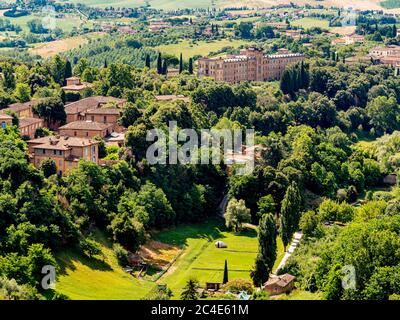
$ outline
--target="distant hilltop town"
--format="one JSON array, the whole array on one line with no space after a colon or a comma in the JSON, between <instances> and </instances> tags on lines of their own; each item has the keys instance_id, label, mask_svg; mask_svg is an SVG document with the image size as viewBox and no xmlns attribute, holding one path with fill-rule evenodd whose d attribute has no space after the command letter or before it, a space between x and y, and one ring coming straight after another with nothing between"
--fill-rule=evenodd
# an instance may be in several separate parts
<instances>
[{"instance_id":1,"label":"distant hilltop town","mask_svg":"<svg viewBox=\"0 0 400 320\"><path fill-rule=\"evenodd\" d=\"M214 78L217 81L225 81L231 83L236 83L244 81L264 81L279 80L287 65L304 60L305 56L299 53L292 53L285 49L279 49L277 54L267 55L262 50L252 47L249 48L240 50L240 55L229 55L225 57L219 57L211 58L205 57L198 60L198 76L206 76Z\"/></svg>"}]
</instances>

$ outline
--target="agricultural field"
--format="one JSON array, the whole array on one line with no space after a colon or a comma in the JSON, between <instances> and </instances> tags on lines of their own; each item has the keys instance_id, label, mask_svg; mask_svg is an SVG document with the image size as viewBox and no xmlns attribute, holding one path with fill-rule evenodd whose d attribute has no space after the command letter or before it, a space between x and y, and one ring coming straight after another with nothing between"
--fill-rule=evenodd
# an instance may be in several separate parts
<instances>
[{"instance_id":1,"label":"agricultural field","mask_svg":"<svg viewBox=\"0 0 400 320\"><path fill-rule=\"evenodd\" d=\"M296 20L295 20L291 22L291 25L294 26L301 27L305 29L308 29L313 27L317 27L325 29L329 29L329 22L330 21L321 19L315 18L304 18Z\"/></svg>"},{"instance_id":2,"label":"agricultural field","mask_svg":"<svg viewBox=\"0 0 400 320\"><path fill-rule=\"evenodd\" d=\"M89 42L89 39L94 38L100 37L105 34L98 32L89 34L83 36L79 36L62 39L50 42L43 43L37 44L33 47L28 50L29 53L43 57L43 58L47 58L66 51L76 48Z\"/></svg>"},{"instance_id":3,"label":"agricultural field","mask_svg":"<svg viewBox=\"0 0 400 320\"><path fill-rule=\"evenodd\" d=\"M161 45L154 48L164 53L174 54L172 55L179 56L181 52L184 58L184 59L198 55L207 56L210 52L214 52L220 50L225 47L230 46L236 48L247 43L247 41L241 40L233 40L225 39L223 40L208 42L201 41L194 44L186 40L176 44Z\"/></svg>"},{"instance_id":4,"label":"agricultural field","mask_svg":"<svg viewBox=\"0 0 400 320\"><path fill-rule=\"evenodd\" d=\"M221 221L212 220L209 222L198 225L192 225L180 226L174 229L156 234L155 237L158 241L185 247L184 251L166 273L159 279L159 283L167 284L174 294L174 299L179 298L180 293L189 278L194 277L199 281L201 286L204 286L206 282L222 282L224 265L224 261L227 260L230 280L237 278L250 279L250 272L257 254L258 243L256 230L252 228L248 228L238 233L228 232ZM278 238L278 255L274 268L277 267L284 254L282 242ZM225 249L215 247L215 242L219 240L225 242L229 247Z\"/></svg>"}]
</instances>

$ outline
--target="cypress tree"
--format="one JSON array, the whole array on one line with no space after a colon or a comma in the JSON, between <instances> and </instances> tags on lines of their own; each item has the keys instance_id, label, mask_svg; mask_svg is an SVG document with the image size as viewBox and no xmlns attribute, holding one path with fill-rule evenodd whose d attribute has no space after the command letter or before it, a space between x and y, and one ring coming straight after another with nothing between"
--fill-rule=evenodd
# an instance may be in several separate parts
<instances>
[{"instance_id":1,"label":"cypress tree","mask_svg":"<svg viewBox=\"0 0 400 320\"><path fill-rule=\"evenodd\" d=\"M65 73L64 71L65 78L68 78L72 76L72 69L71 64L69 60L67 60L65 66Z\"/></svg>"},{"instance_id":2,"label":"cypress tree","mask_svg":"<svg viewBox=\"0 0 400 320\"><path fill-rule=\"evenodd\" d=\"M290 77L291 77L290 73L288 69L285 69L283 73L282 74L280 81L280 88L284 94L290 94L291 92L290 88L291 84L290 85L291 81Z\"/></svg>"},{"instance_id":3,"label":"cypress tree","mask_svg":"<svg viewBox=\"0 0 400 320\"><path fill-rule=\"evenodd\" d=\"M392 36L393 38L397 37L397 28L395 24L393 24L392 31Z\"/></svg>"},{"instance_id":4,"label":"cypress tree","mask_svg":"<svg viewBox=\"0 0 400 320\"><path fill-rule=\"evenodd\" d=\"M188 68L189 74L193 74L193 59L191 58L190 57L189 62Z\"/></svg>"},{"instance_id":5,"label":"cypress tree","mask_svg":"<svg viewBox=\"0 0 400 320\"><path fill-rule=\"evenodd\" d=\"M300 217L301 198L300 191L298 187L296 182L293 181L286 191L286 193L282 202L280 216L280 224L281 228L280 230L281 236L284 246L285 252L287 246L293 235L293 234L298 228Z\"/></svg>"},{"instance_id":6,"label":"cypress tree","mask_svg":"<svg viewBox=\"0 0 400 320\"><path fill-rule=\"evenodd\" d=\"M161 54L159 51L157 59L157 72L158 74L162 74L163 73L163 69L162 62Z\"/></svg>"},{"instance_id":7,"label":"cypress tree","mask_svg":"<svg viewBox=\"0 0 400 320\"><path fill-rule=\"evenodd\" d=\"M167 61L165 58L163 61L161 74L166 75L167 75L168 69Z\"/></svg>"},{"instance_id":8,"label":"cypress tree","mask_svg":"<svg viewBox=\"0 0 400 320\"><path fill-rule=\"evenodd\" d=\"M223 279L223 284L226 284L228 281L228 273L227 260L225 260L224 270Z\"/></svg>"},{"instance_id":9,"label":"cypress tree","mask_svg":"<svg viewBox=\"0 0 400 320\"><path fill-rule=\"evenodd\" d=\"M104 68L107 68L108 66L106 58L104 61Z\"/></svg>"},{"instance_id":10,"label":"cypress tree","mask_svg":"<svg viewBox=\"0 0 400 320\"><path fill-rule=\"evenodd\" d=\"M251 277L255 286L260 286L268 279L271 272L276 259L277 253L277 245L276 241L277 233L276 225L272 213L267 213L269 214L264 214L260 220L259 225L258 240L259 246L254 268L251 272Z\"/></svg>"},{"instance_id":11,"label":"cypress tree","mask_svg":"<svg viewBox=\"0 0 400 320\"><path fill-rule=\"evenodd\" d=\"M148 68L150 68L150 58L149 54L146 54L145 61L145 66Z\"/></svg>"},{"instance_id":12,"label":"cypress tree","mask_svg":"<svg viewBox=\"0 0 400 320\"><path fill-rule=\"evenodd\" d=\"M179 73L182 73L183 69L183 62L182 53L180 54L179 65Z\"/></svg>"}]
</instances>

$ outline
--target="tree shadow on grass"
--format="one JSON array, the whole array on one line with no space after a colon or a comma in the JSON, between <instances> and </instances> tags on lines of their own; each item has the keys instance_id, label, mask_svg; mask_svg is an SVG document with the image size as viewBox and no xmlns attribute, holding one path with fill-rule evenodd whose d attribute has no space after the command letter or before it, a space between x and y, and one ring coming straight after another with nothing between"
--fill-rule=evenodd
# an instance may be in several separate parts
<instances>
[{"instance_id":1,"label":"tree shadow on grass","mask_svg":"<svg viewBox=\"0 0 400 320\"><path fill-rule=\"evenodd\" d=\"M154 234L153 239L161 242L177 246L182 247L188 244L188 239L205 239L209 241L226 237L221 233L226 230L222 219L217 219L212 218L203 223L189 224L180 225L174 228L157 232Z\"/></svg>"},{"instance_id":2,"label":"tree shadow on grass","mask_svg":"<svg viewBox=\"0 0 400 320\"><path fill-rule=\"evenodd\" d=\"M232 233L236 236L241 237L248 237L253 238L257 237L257 231L255 229L251 228L244 228L244 229L238 232L236 232Z\"/></svg>"},{"instance_id":3,"label":"tree shadow on grass","mask_svg":"<svg viewBox=\"0 0 400 320\"><path fill-rule=\"evenodd\" d=\"M112 268L104 259L95 257L90 258L85 255L77 249L70 249L57 257L57 259L59 270L58 269L59 274L67 274L67 269L71 271L75 271L76 269L74 262L78 261L80 263L94 270L105 271L112 271Z\"/></svg>"},{"instance_id":4,"label":"tree shadow on grass","mask_svg":"<svg viewBox=\"0 0 400 320\"><path fill-rule=\"evenodd\" d=\"M93 270L108 271L113 271L112 267L105 261L106 257L104 256L98 256L90 258L83 253L79 248L75 247L64 251L57 256L57 260L60 274L66 274L66 269L74 271L76 270L76 268L73 261L77 261ZM94 239L100 244L108 249L112 249L111 245L104 234L98 230L95 230L93 234L94 234Z\"/></svg>"}]
</instances>

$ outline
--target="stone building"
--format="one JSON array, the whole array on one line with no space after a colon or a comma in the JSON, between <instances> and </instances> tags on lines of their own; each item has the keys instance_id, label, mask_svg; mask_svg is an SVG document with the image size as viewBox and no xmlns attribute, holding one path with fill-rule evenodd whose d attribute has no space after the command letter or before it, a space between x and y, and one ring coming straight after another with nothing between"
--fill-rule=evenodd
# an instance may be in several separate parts
<instances>
[{"instance_id":1,"label":"stone building","mask_svg":"<svg viewBox=\"0 0 400 320\"><path fill-rule=\"evenodd\" d=\"M230 55L226 57L209 58L205 57L198 60L198 76L206 76L214 78L217 81L223 81L231 83L236 83L244 81L264 81L279 80L284 70L287 65L301 61L304 59L304 55L299 53L291 53L284 49L280 49L277 54L265 55L262 50L255 48L249 48L247 49L242 49L239 55Z\"/></svg>"}]
</instances>

